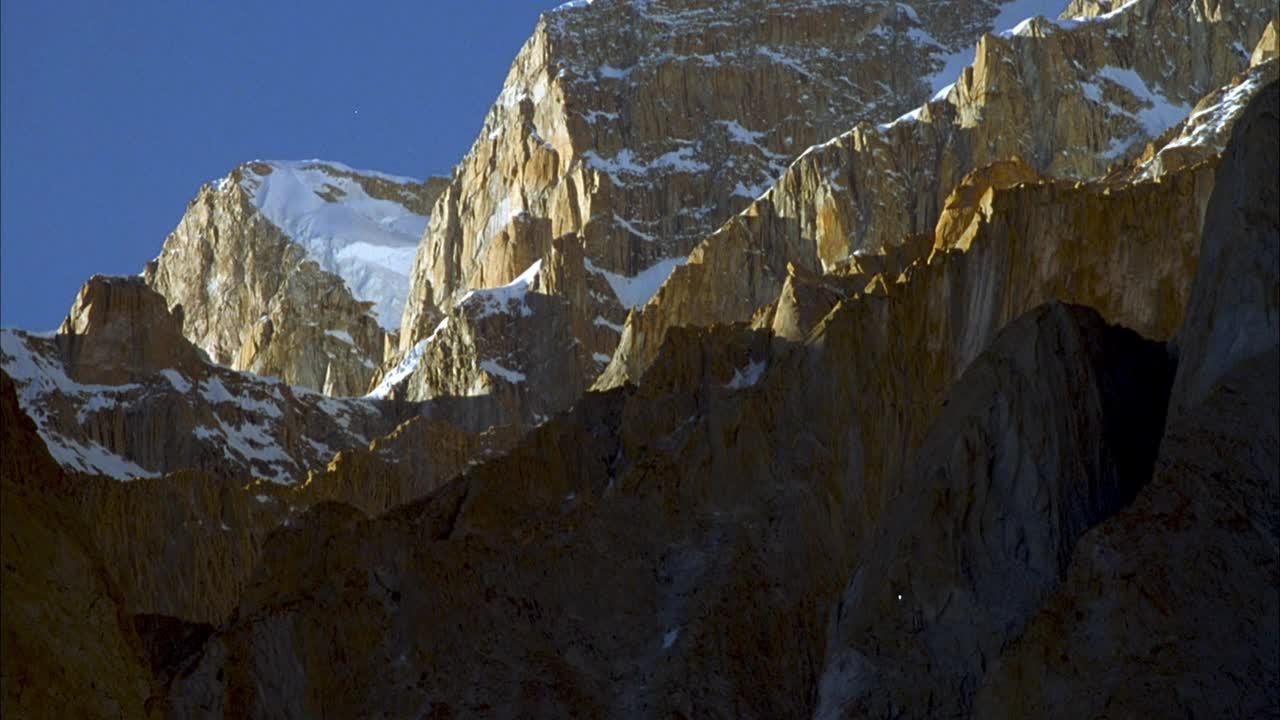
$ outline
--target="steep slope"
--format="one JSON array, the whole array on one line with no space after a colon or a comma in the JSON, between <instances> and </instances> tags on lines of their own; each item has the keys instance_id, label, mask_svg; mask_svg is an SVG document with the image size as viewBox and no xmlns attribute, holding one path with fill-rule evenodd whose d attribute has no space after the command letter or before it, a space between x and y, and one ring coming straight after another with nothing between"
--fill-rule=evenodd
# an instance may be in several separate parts
<instances>
[{"instance_id":1,"label":"steep slope","mask_svg":"<svg viewBox=\"0 0 1280 720\"><path fill-rule=\"evenodd\" d=\"M31 421L19 409L12 381L0 372L0 412L4 430L0 455L0 488L4 518L2 594L3 640L0 644L0 679L6 716L37 718L145 717L151 689L151 678L139 639L122 610L122 600L103 565L91 551L84 528L64 500L70 485L44 447Z\"/></svg>"},{"instance_id":2,"label":"steep slope","mask_svg":"<svg viewBox=\"0 0 1280 720\"><path fill-rule=\"evenodd\" d=\"M875 534L866 541L850 583L832 616L836 632L830 640L816 717L961 717L970 712L975 682L985 659L997 656L1058 583L1080 534L1127 504L1150 474L1160 437L1174 367L1163 346L1123 329L1105 326L1093 311L1056 305L1038 309L1009 325L957 382L906 471L900 494L887 504Z\"/></svg>"},{"instance_id":3,"label":"steep slope","mask_svg":"<svg viewBox=\"0 0 1280 720\"><path fill-rule=\"evenodd\" d=\"M788 262L815 273L846 272L859 255L876 253L934 228L947 195L969 171L1018 156L1041 175L1074 179L1097 177L1182 120L1201 97L1215 92L1248 66L1248 54L1223 50L1257 42L1274 10L1264 3L1242 3L1207 12L1197 5L1158 0L1139 0L1099 17L1052 22L1036 18L1000 35L981 38L972 63L945 94L893 122L879 126L864 124L803 154L765 195L698 245L647 305L629 317L616 353L596 387L611 387L639 376L672 326L749 320L757 309L778 299ZM1211 154L1224 135L1219 131L1196 138ZM1274 62L1254 69L1265 78L1275 78Z\"/></svg>"},{"instance_id":4,"label":"steep slope","mask_svg":"<svg viewBox=\"0 0 1280 720\"><path fill-rule=\"evenodd\" d=\"M1089 526L1140 533L1123 508L1161 485L1161 455L1184 443L1205 461L1218 455L1217 440L1176 431L1191 377L1229 377L1194 357L1241 357L1265 384L1276 376L1274 158L1244 156L1273 135L1248 131L1262 103L1254 103L1239 124L1210 202L1207 257L1189 307L1170 421L1163 421L1172 368L1167 347L1105 324L1095 311L1050 304L989 333L960 375L965 346L950 334L962 321L932 318L928 297L948 298L958 319L987 275L982 264L1010 234L979 235L929 271L911 274L896 293L841 300L800 347L741 326L673 330L640 384L595 394L532 432L513 452L478 466L425 499L368 521L341 505L323 506L276 536L233 621L220 628L169 689L175 712L262 715L282 707L298 713L530 716L777 716L903 715L1020 716L1047 707L1074 712L1064 696L1100 703L1133 696L1150 667L1104 633L1074 634L1036 615L1056 608L1058 593L1094 597L1110 628L1137 619L1133 633L1162 642L1170 589L1143 602L1104 564L1106 585L1072 579L1076 563L1091 563ZM1259 628L1248 648L1273 648L1278 632L1267 616L1277 548L1256 525L1212 504L1203 508L1206 528L1223 528L1226 568L1186 564L1195 592L1236 571L1235 587L1260 593L1262 603L1244 606L1239 632ZM1274 520L1274 422L1259 411L1260 436L1232 424L1219 427L1259 476L1254 517ZM1244 687L1223 684L1255 667L1227 648L1225 670L1180 669L1189 686L1240 692L1237 708L1267 710L1270 665ZM1033 664L1011 672L1016 706L986 713L975 710L980 682L995 682L1005 660ZM1084 641L1104 662L1071 664L1038 644ZM1040 683L1037 669L1047 656L1062 683ZM1215 327L1242 328L1243 345L1212 334ZM1169 693L1150 694L1145 708L1165 708ZM1274 418L1274 390L1255 399ZM1192 605L1203 638L1213 625ZM1117 552L1158 546L1153 542L1116 545ZM1131 216L1158 223L1170 218L1144 212ZM1099 687L1082 672L1109 673ZM1156 668L1183 668L1177 655Z\"/></svg>"},{"instance_id":5,"label":"steep slope","mask_svg":"<svg viewBox=\"0 0 1280 720\"><path fill-rule=\"evenodd\" d=\"M176 679L171 697L180 714L197 709L259 715L283 706L305 713L322 707L344 714L482 713L491 716L657 716L699 708L714 715L775 717L806 715L813 707L827 611L849 561L848 526L841 517L837 477L807 474L805 446L770 451L770 436L753 417L772 406L767 392L733 392L751 384L731 363L740 353L767 358L765 346L729 332L668 348L677 364L636 390L589 396L577 409L540 427L521 448L468 474L427 499L368 522L332 507L271 538L259 577L242 601L235 622L214 635L193 672ZM1071 347L1124 349L1093 335L1103 326L1092 315L1082 324L1057 310L1042 316L1082 334ZM1039 403L1028 412L1065 407L1080 390L1069 382L1048 396L1027 390ZM1075 363L1076 356L1050 344L1034 359ZM1162 347L1147 345L1156 370L1167 366ZM1131 406L1122 395L1110 398L1117 406Z\"/></svg>"},{"instance_id":6,"label":"steep slope","mask_svg":"<svg viewBox=\"0 0 1280 720\"><path fill-rule=\"evenodd\" d=\"M1280 546L1280 426L1280 198L1274 174L1280 161L1280 88L1273 82L1251 103L1224 158L1205 223L1202 261L1185 323L1178 334L1179 361L1167 424L1153 479L1132 506L1082 539L1060 590L1048 599L1021 639L991 671L978 696L977 713L1066 717L1103 713L1127 716L1210 716L1267 717L1280 711Z\"/></svg>"},{"instance_id":7,"label":"steep slope","mask_svg":"<svg viewBox=\"0 0 1280 720\"><path fill-rule=\"evenodd\" d=\"M32 416L55 458L70 472L107 475L121 479L152 476L179 469L206 470L220 477L260 477L283 483L300 482L311 468L323 467L338 450L364 446L414 413L414 408L396 408L375 401L329 398L270 379L209 364L182 335L181 318L168 312L165 299L148 287L142 279L95 276L83 287L58 333L48 338L8 329L0 331L0 364L16 383L23 409Z\"/></svg>"},{"instance_id":8,"label":"steep slope","mask_svg":"<svg viewBox=\"0 0 1280 720\"><path fill-rule=\"evenodd\" d=\"M171 308L181 307L184 334L218 363L336 395L364 395L389 346L395 345L394 333L409 287L409 274L418 241L444 181L436 177L426 182L351 169L336 162L309 161L301 162L250 162L236 169L220 181L203 186L157 258L145 267L146 283L166 298Z\"/></svg>"},{"instance_id":9,"label":"steep slope","mask_svg":"<svg viewBox=\"0 0 1280 720\"><path fill-rule=\"evenodd\" d=\"M511 422L532 423L567 406L592 382L613 354L626 310L643 305L698 241L767 188L799 151L862 120L888 120L930 96L953 55L1024 3L871 3L737 0L727 3L604 1L569 4L545 16L517 58L478 139L459 167L424 238L400 335L402 355L385 375L378 393L414 399L492 393ZM480 292L510 293L509 286L535 274L541 278L531 293L542 297L501 318L465 305Z\"/></svg>"}]
</instances>

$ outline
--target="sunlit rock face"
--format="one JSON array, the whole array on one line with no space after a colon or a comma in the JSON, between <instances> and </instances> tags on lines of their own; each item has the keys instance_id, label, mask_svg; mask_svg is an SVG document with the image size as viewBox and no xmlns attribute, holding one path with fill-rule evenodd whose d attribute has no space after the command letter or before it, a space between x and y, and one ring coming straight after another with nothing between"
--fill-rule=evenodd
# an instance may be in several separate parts
<instances>
[{"instance_id":1,"label":"sunlit rock face","mask_svg":"<svg viewBox=\"0 0 1280 720\"><path fill-rule=\"evenodd\" d=\"M443 182L439 177L425 182L367 171L356 171L335 162L248 162L220 180L202 187L157 258L144 269L145 280L174 308L181 307L184 334L219 364L277 378L332 395L364 395L394 338L409 286L409 274L420 235Z\"/></svg>"},{"instance_id":2,"label":"sunlit rock face","mask_svg":"<svg viewBox=\"0 0 1280 720\"><path fill-rule=\"evenodd\" d=\"M1089 179L1141 162L1147 178L1205 159L1221 149L1228 128L1248 97L1277 72L1274 62L1250 69L1248 53L1235 50L1256 45L1274 11L1263 3L1224 5L1209 13L1198 6L1161 0L1143 0L1091 19L1031 20L997 36L984 36L948 91L897 120L877 126L864 124L802 154L767 193L700 243L649 304L630 317L614 357L596 387L612 387L639 376L672 326L749 320L758 309L778 299L788 262L813 272L848 273L863 255L875 255L920 234L933 232L952 189L971 171L1017 157L1040 175L1071 180ZM1215 110L1190 122L1206 127L1197 137L1191 127L1179 138L1167 137L1204 97ZM1179 162L1151 162L1147 144L1189 146ZM1246 70L1252 78L1228 102L1222 97Z\"/></svg>"},{"instance_id":3,"label":"sunlit rock face","mask_svg":"<svg viewBox=\"0 0 1280 720\"><path fill-rule=\"evenodd\" d=\"M4 702L28 716L441 717L1265 717L1279 713L1280 343L1280 158L1274 7L1258 4L1073 1L1064 15L1039 3L654 2L594 0L548 12L521 53L478 141L448 182L420 183L320 162L247 164L202 193L143 278L91 278L56 333L0 332L0 408L3 412Z\"/></svg>"},{"instance_id":4,"label":"sunlit rock face","mask_svg":"<svg viewBox=\"0 0 1280 720\"><path fill-rule=\"evenodd\" d=\"M641 2L603 0L548 12L513 64L502 92L436 209L415 263L413 285L401 328L398 370L381 392L412 399L464 395L490 388L512 422L533 422L565 407L593 382L613 354L627 310L643 306L700 240L767 190L801 151L862 121L881 122L898 116L931 96L983 32L1006 20L1008 7L993 3L699 2ZM505 287L530 274L541 275L535 309L525 302L515 320L481 327L464 305L472 293ZM541 342L515 340L535 335Z\"/></svg>"}]
</instances>

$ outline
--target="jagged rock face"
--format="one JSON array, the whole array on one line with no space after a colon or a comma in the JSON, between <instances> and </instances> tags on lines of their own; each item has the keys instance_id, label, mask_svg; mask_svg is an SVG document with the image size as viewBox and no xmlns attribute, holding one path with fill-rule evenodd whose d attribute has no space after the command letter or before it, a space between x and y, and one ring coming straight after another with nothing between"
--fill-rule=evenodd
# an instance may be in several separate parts
<instances>
[{"instance_id":1,"label":"jagged rock face","mask_svg":"<svg viewBox=\"0 0 1280 720\"><path fill-rule=\"evenodd\" d=\"M798 150L838 132L856 119L892 116L928 95L920 79L939 49L909 35L919 17L892 4L730 1L725 3L605 1L548 12L520 53L474 146L459 167L423 242L400 340L405 349L427 336L463 290L504 285L542 257L554 237L578 234L588 257L601 267L631 277L663 258L685 254L695 242L761 192Z\"/></svg>"},{"instance_id":2,"label":"jagged rock face","mask_svg":"<svg viewBox=\"0 0 1280 720\"><path fill-rule=\"evenodd\" d=\"M411 407L396 408L377 401L330 398L276 381L211 365L177 331L177 320L164 309L164 299L134 279L96 278L86 285L62 329L75 333L43 337L6 329L0 333L0 360L17 385L22 408L34 418L52 454L69 473L99 474L120 479L156 476L179 469L203 470L223 478L263 478L286 484L302 481L311 469L324 466L338 450L364 446L416 410Z\"/></svg>"},{"instance_id":3,"label":"jagged rock face","mask_svg":"<svg viewBox=\"0 0 1280 720\"><path fill-rule=\"evenodd\" d=\"M1280 200L1274 173L1280 158L1280 88L1273 82L1250 104L1223 159L1205 223L1202 259L1186 320L1178 335L1179 361L1166 429L1153 478L1129 508L1081 539L1062 587L1048 599L1016 644L996 663L978 694L976 715L1074 717L1107 714L1122 716L1210 716L1267 717L1280 713L1280 655L1280 554L1275 541L1280 528Z\"/></svg>"},{"instance_id":4,"label":"jagged rock face","mask_svg":"<svg viewBox=\"0 0 1280 720\"><path fill-rule=\"evenodd\" d=\"M126 621L120 596L101 561L94 554L78 517L66 507L65 497L71 486L44 448L32 422L18 406L12 381L0 372L0 409L3 421L0 485L4 514L2 615L4 640L0 645L0 677L5 715L28 718L147 717L146 707L151 691L151 675L145 663L139 638Z\"/></svg>"},{"instance_id":5,"label":"jagged rock face","mask_svg":"<svg viewBox=\"0 0 1280 720\"><path fill-rule=\"evenodd\" d=\"M1010 324L957 382L920 448L914 452L900 490L878 520L879 531L865 543L857 569L836 610L816 718L964 716L972 705L974 689L985 668L982 659L997 657L1060 582L1079 535L1129 503L1151 472L1161 434L1174 365L1163 344L1144 340L1130 330L1106 326L1093 310L1053 304L1038 309Z\"/></svg>"},{"instance_id":6,"label":"jagged rock face","mask_svg":"<svg viewBox=\"0 0 1280 720\"><path fill-rule=\"evenodd\" d=\"M947 50L996 10L987 5L848 6L844 3L738 4L734 25L691 3L595 0L547 16L488 122L490 167L465 161L449 189L479 193L437 203L466 241L446 245L455 273L432 330L371 377L388 401L338 400L208 364L192 344L188 314L132 279L93 279L54 338L4 331L0 396L4 417L4 698L29 715L302 716L810 717L1261 716L1280 714L1280 555L1280 224L1277 60L1262 60L1233 78L1269 9L1137 0L1119 11L1103 0L1072 3L1090 21L1034 22L980 43L977 62L943 98L882 129L865 125L803 155L758 203L699 245L648 309L629 318L618 386L569 405L603 364L626 306L685 258L667 258L652 277L627 278L627 265L697 240L678 193L709 193L697 208L731 212L736 191L685 171L700 162L734 182L773 163L777 130L756 138L744 119L796 123L780 109L704 107L696 146L660 144L687 120L661 104L702 103L696 79L724 74L726 98L847 92L831 78L792 87L774 69L835 70L802 36L847 48L925 30ZM425 213L399 180L298 164L249 166L206 197L205 226L231 261L175 241L217 271L313 252L289 221L357 197ZM285 273L263 303L282 309L235 345L235 358L317 369L311 309L332 284L358 292L360 281L315 267ZM237 279L226 324L205 296L203 329L227 333L267 280ZM527 211L486 240L484 206L506 198ZM605 9L644 32L604 35L585 12ZM351 292L323 315L377 319ZM279 214L279 188L303 188L307 213ZM1151 97L1195 112L1170 129ZM832 38L830 24L857 16L871 32ZM719 131L752 145L731 159L715 146ZM327 390L360 383L324 360ZM873 62L915 51L888 43ZM651 54L646 36L669 44L670 57ZM737 42L766 35L765 53ZM366 337L346 331L365 358Z\"/></svg>"},{"instance_id":7,"label":"jagged rock face","mask_svg":"<svg viewBox=\"0 0 1280 720\"><path fill-rule=\"evenodd\" d=\"M1086 21L1031 21L1000 37L988 35L979 40L974 61L945 96L892 123L876 127L864 124L800 156L769 192L697 246L648 305L630 317L614 358L596 386L607 388L640 376L671 326L746 320L779 295L788 261L813 272L836 272L858 252L873 252L934 229L948 194L969 171L1018 156L1042 175L1083 178L1099 175L1182 119L1194 101L1224 85L1247 66L1246 55L1221 51L1259 38L1272 10L1263 3L1222 6L1212 13L1168 0L1138 0L1116 13ZM1217 132L1199 140L1209 145L1222 134Z\"/></svg>"},{"instance_id":8,"label":"jagged rock face","mask_svg":"<svg viewBox=\"0 0 1280 720\"><path fill-rule=\"evenodd\" d=\"M806 488L751 483L752 471L734 475L696 441L706 431L702 421L688 416L700 406L732 403L735 363L744 356L767 358L767 336L726 332L681 348L683 360L650 388L591 397L571 413L546 423L515 453L479 467L426 500L369 522L328 507L270 540L259 581L246 595L235 622L213 637L193 673L176 681L171 697L179 715L199 708L254 715L273 707L330 708L343 714L474 712L495 716L561 715L574 711L596 716L645 716L711 700L742 713L793 715L807 701L805 673L777 672L765 683L753 658L802 655L807 641L821 636L822 622L796 622L796 614L779 612L800 595L748 593L760 577L781 578L785 569L802 568L803 580L834 588L833 560L822 549L835 546L839 528L802 530L796 519L822 514L825 504ZM309 629L339 615L344 618L341 644L319 644ZM264 693L253 690L280 665L266 657L272 646L287 654L289 670ZM744 440L727 446L750 454L756 468L768 466L766 446ZM719 666L727 647L767 647L771 653L745 653L736 667ZM780 509L787 522L770 521L752 506ZM346 668L339 683L313 682L338 666ZM303 547L329 549L299 564ZM328 579L341 576L343 589L333 594ZM802 617L820 618L811 605Z\"/></svg>"},{"instance_id":9,"label":"jagged rock face","mask_svg":"<svg viewBox=\"0 0 1280 720\"><path fill-rule=\"evenodd\" d=\"M123 385L167 368L180 372L197 371L206 361L182 334L182 318L171 313L163 297L153 291L139 278L94 276L82 288L57 333L60 355L69 376L79 383Z\"/></svg>"},{"instance_id":10,"label":"jagged rock face","mask_svg":"<svg viewBox=\"0 0 1280 720\"><path fill-rule=\"evenodd\" d=\"M315 161L303 163L247 163L218 183L203 186L157 258L146 267L146 282L164 296L171 307L182 306L184 334L218 363L337 395L364 395L383 357L389 327L393 330L408 292L408 271L431 204L442 188L440 179L426 182L354 171L338 164Z\"/></svg>"},{"instance_id":11,"label":"jagged rock face","mask_svg":"<svg viewBox=\"0 0 1280 720\"><path fill-rule=\"evenodd\" d=\"M1247 104L1263 86L1277 78L1280 65L1273 57L1251 65L1249 70L1233 79L1231 83L1204 97L1195 107L1187 118L1149 147L1135 166L1115 175L1116 180L1133 177L1156 178L1178 169L1216 156L1226 144L1235 121L1242 113ZM1264 48L1266 37L1258 45Z\"/></svg>"},{"instance_id":12,"label":"jagged rock face","mask_svg":"<svg viewBox=\"0 0 1280 720\"><path fill-rule=\"evenodd\" d=\"M1158 554L1166 562L1143 574L1157 592L1149 598L1124 590L1127 575L1086 549L1103 533L1142 534L1180 510L1175 497L1157 501L1158 522L1126 520L1124 504L1159 487L1164 458L1144 490L1157 449L1184 444L1207 472L1222 465L1216 440L1176 430L1194 410L1162 420L1172 369L1165 347L1104 323L1095 312L1049 305L982 339L950 336L954 321L926 322L929 292L947 300L961 318L987 274L978 259L989 238L979 232L965 251L938 251L933 282L918 270L889 294L843 299L799 347L741 326L673 330L640 385L589 395L573 410L537 428L514 451L475 468L425 499L369 521L337 505L322 506L275 536L234 621L221 628L169 689L174 712L260 715L285 706L303 714L321 707L343 714L626 715L711 714L781 716L957 712L981 717L1075 711L1069 697L1150 710L1176 706L1173 687L1132 706L1153 657L1127 652L1165 642L1162 599L1176 594L1165 573L1181 571L1198 597L1231 572L1229 598L1261 595L1236 607L1241 637L1257 629L1257 645L1219 651L1189 678L1196 710L1236 687L1227 679L1259 669L1232 708L1267 712L1274 660L1252 649L1275 646L1275 519L1276 314L1274 310L1275 235L1273 157L1263 154L1240 181L1218 180L1208 216L1258 222L1254 243L1227 231L1205 264L1187 316L1191 329L1207 303L1215 326L1256 328L1237 374L1260 384L1256 437L1235 422L1218 426L1222 442L1237 449L1249 488L1194 509L1230 567L1203 571L1188 537L1175 556L1157 541L1112 542L1101 551L1120 553L1124 569ZM1182 614L1178 631L1218 636L1212 618L1233 613L1219 599ZM1216 336L1187 329L1182 338L1211 337L1211 345L1192 352L1185 340L1179 375L1200 373L1194 354L1231 354ZM1243 267L1261 260L1267 267L1240 292L1215 268ZM1109 633L1133 620L1143 640L1111 643ZM1080 634L1064 626L1083 620L1100 629ZM1083 644L1079 655L1057 653L1063 641ZM1180 655L1156 663L1182 674ZM1070 614L1071 602L1092 603L1084 616ZM1014 186L1011 193L1055 188L1051 184ZM1230 512L1254 500L1241 522ZM1242 149L1224 161L1239 169ZM1080 562L1097 569L1077 579Z\"/></svg>"},{"instance_id":13,"label":"jagged rock face","mask_svg":"<svg viewBox=\"0 0 1280 720\"><path fill-rule=\"evenodd\" d=\"M961 183L949 200L931 246L916 240L903 245L921 259L902 264L898 249L881 260L884 269L867 278L865 270L879 270L867 261L878 256L855 257L860 283L855 286L866 302L850 301L848 311L866 314L867 331L879 338L876 295L898 299L885 309L921 347L938 353L935 366L950 383L1004 324L1036 305L1053 299L1095 306L1109 321L1128 325L1152 337L1169 338L1180 323L1195 268L1200 219L1212 185L1212 168L1204 164L1183 169L1159 181L1127 185L1091 184L1056 181L1027 182L1001 189L986 170ZM718 315L745 313L744 298L714 296L724 283L737 283L745 273L729 264L727 244L691 261L700 271L686 275L693 290L687 302L669 284L658 296L665 301L670 290L673 306L654 305L629 319L628 327L659 333L663 319L696 307L700 321L713 322ZM790 306L788 279L776 304L780 311ZM789 335L801 338L814 328L801 325ZM1030 177L1021 169L1007 179Z\"/></svg>"},{"instance_id":14,"label":"jagged rock face","mask_svg":"<svg viewBox=\"0 0 1280 720\"><path fill-rule=\"evenodd\" d=\"M999 3L931 3L759 2L749 0L721 3L605 1L564 7L546 15L517 58L498 101L440 203L415 264L413 289L401 328L399 364L422 353L421 341L451 341L436 331L453 326L452 342L416 365L396 394L413 399L463 394L494 385L496 402L513 421L530 421L562 408L593 380L617 345L616 329L627 309L642 305L697 241L767 188L799 150L865 119L890 119L929 95L953 53L971 43L999 15ZM473 327L475 342L463 337L453 309L467 291L500 287L529 272L539 261L549 286L574 288L572 335L565 339L562 302L548 301L547 319L538 312L522 316L526 330ZM477 370L478 359L526 369L547 367L544 349L571 359L554 380L523 387ZM570 236L584 260L552 269L553 241ZM508 342L510 335L546 338L543 343Z\"/></svg>"},{"instance_id":15,"label":"jagged rock face","mask_svg":"<svg viewBox=\"0 0 1280 720\"><path fill-rule=\"evenodd\" d=\"M849 527L840 511L841 476L805 473L812 447L772 443L767 429L795 428L784 420L758 422L778 410L779 383L753 391L751 365L770 362L767 337L736 334L726 328L709 337L675 332L663 360L638 390L590 396L576 410L541 427L514 453L475 470L429 498L367 523L331 508L270 539L260 578L245 596L236 621L212 639L192 675L177 679L171 698L179 714L200 707L257 715L272 707L334 708L345 714L412 713L424 708L500 716L579 713L610 716L659 716L696 707L730 715L800 716L813 713L826 623L841 575L849 570ZM996 422L1015 423L1027 413L1071 426L1075 395L1101 398L1111 366L1103 357L1135 344L1158 372L1140 372L1152 385L1169 379L1164 349L1115 330L1124 342L1098 338L1096 315L1083 324L1058 309L1025 324L1037 332L1013 342L1017 369L1054 388L1027 389L1015 418L995 416ZM1098 434L1106 427L1135 430L1120 418L1081 427L1069 437L1111 448ZM1045 462L1081 462L1073 446L1035 458ZM1093 470L1101 493L1114 466L1105 460ZM1038 363L1068 366L1063 376L1034 374ZM1109 407L1133 408L1122 393L1104 396ZM999 354L981 368L1004 368L1012 362ZM1089 482L1063 489L1065 506ZM809 376L815 392L831 389L824 377ZM1147 443L1152 449L1160 426L1158 417ZM1080 520L1064 511L1064 526Z\"/></svg>"},{"instance_id":16,"label":"jagged rock face","mask_svg":"<svg viewBox=\"0 0 1280 720\"><path fill-rule=\"evenodd\" d=\"M6 390L17 387L22 407L38 424L39 441L76 480L64 494L64 512L85 522L78 538L104 567L120 605L131 614L157 614L206 623L220 623L236 605L256 564L267 532L319 503L341 499L374 514L427 493L485 454L507 448L519 435L498 428L478 437L443 420L417 417L396 429L396 422L421 412L455 417L459 409L333 398L209 364L181 334L180 320L167 310L164 299L137 278L94 277L82 290L59 334L44 338L7 330L2 334Z\"/></svg>"},{"instance_id":17,"label":"jagged rock face","mask_svg":"<svg viewBox=\"0 0 1280 720\"><path fill-rule=\"evenodd\" d=\"M570 406L586 390L589 383L608 362L624 317L616 305L605 301L613 294L605 278L588 270L576 236L564 236L553 241L547 255L506 286L469 292L453 307L429 337L418 342L395 368L383 375L373 395L380 397L432 398L431 404L451 403L455 409L447 416L461 426L477 432L494 425L532 426Z\"/></svg>"},{"instance_id":18,"label":"jagged rock face","mask_svg":"<svg viewBox=\"0 0 1280 720\"><path fill-rule=\"evenodd\" d=\"M261 553L263 543L272 529L292 522L314 505L334 501L348 502L371 516L430 492L482 458L509 448L520 436L498 428L477 436L460 430L444 420L416 417L365 447L356 447L310 459L293 450L300 463L312 463L302 469L306 482L294 485L251 479L252 471L230 461L198 471L168 472L163 476L128 478L120 473L130 459L110 455L110 446L84 456L89 467L59 459L75 476L57 486L61 512L85 526L75 536L101 565L119 606L130 614L156 614L197 622L219 624L236 607ZM31 473L35 478L62 477L65 471L49 472L47 463ZM153 403L174 402L157 388L147 387ZM43 447L50 433L46 426L30 441ZM63 449L72 442L60 437L47 445ZM6 393L18 388L4 372ZM213 411L219 419L229 411L220 405ZM282 432L263 437L279 443ZM191 431L171 428L171 434L181 436ZM12 456L6 455L6 473Z\"/></svg>"}]
</instances>

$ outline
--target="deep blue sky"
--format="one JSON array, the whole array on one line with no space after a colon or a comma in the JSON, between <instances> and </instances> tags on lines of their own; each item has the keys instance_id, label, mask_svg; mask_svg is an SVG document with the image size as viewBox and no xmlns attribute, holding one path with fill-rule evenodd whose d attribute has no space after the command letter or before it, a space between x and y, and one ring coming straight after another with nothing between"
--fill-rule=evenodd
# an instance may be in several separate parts
<instances>
[{"instance_id":1,"label":"deep blue sky","mask_svg":"<svg viewBox=\"0 0 1280 720\"><path fill-rule=\"evenodd\" d=\"M539 14L562 0L428 0L364 3L345 1L141 0L5 0L0 5L0 95L0 324L38 330L52 329L61 321L81 284L93 273L135 274L156 254L202 182L218 178L244 160L324 158L401 175L447 174L472 142L516 52L535 26Z\"/></svg>"}]
</instances>

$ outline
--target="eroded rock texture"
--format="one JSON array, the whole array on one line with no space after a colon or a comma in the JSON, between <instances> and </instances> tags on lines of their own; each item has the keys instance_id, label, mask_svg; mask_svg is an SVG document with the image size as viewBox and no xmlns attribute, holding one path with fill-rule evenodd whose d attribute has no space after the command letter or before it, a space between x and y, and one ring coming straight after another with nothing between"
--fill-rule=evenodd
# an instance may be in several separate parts
<instances>
[{"instance_id":1,"label":"eroded rock texture","mask_svg":"<svg viewBox=\"0 0 1280 720\"><path fill-rule=\"evenodd\" d=\"M414 267L402 338L387 331L336 241L332 270L290 264L274 290L247 276L215 302L178 283L179 248L207 273L312 253L290 220L344 204L426 216L422 187L333 165L251 164L205 191L146 278L92 278L52 337L4 331L4 703L24 716L303 717L1265 717L1280 713L1280 193L1280 113L1273 9L1253 3L1073 2L1060 21L1037 19L980 39L974 65L918 112L877 127L863 121L910 108L1000 9L983 4L705 3L596 0L549 13L519 56L483 133L437 201ZM375 397L333 398L217 365L234 354L270 360ZM299 177L305 214L279 214L270 197ZM338 311L280 287L335 287ZM733 186L764 182L782 177L754 201ZM669 263L648 287L634 273L656 263ZM328 357L331 341L358 348L340 363ZM651 290L692 249L649 303L629 301ZM198 321L171 293L195 292ZM833 135L789 164L776 158Z\"/></svg>"},{"instance_id":2,"label":"eroded rock texture","mask_svg":"<svg viewBox=\"0 0 1280 720\"><path fill-rule=\"evenodd\" d=\"M145 270L146 283L166 298L170 308L181 307L183 334L219 364L274 377L332 395L364 395L394 339L417 239L443 186L439 177L425 182L355 171L335 163L315 161L302 163L247 162L220 181L203 186L158 256Z\"/></svg>"}]
</instances>

